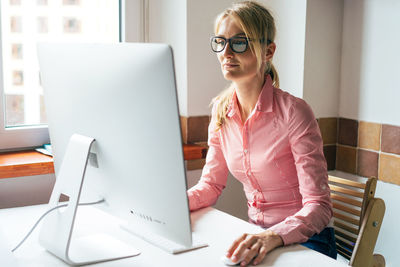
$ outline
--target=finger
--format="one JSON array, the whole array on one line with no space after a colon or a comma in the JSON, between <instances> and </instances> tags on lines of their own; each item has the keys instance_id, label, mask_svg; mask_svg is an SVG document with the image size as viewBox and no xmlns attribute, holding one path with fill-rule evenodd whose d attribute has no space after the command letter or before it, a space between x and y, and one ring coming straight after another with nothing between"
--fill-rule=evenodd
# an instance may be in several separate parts
<instances>
[{"instance_id":1,"label":"finger","mask_svg":"<svg viewBox=\"0 0 400 267\"><path fill-rule=\"evenodd\" d=\"M249 263L250 263L253 258L258 254L261 247L262 247L262 243L259 239L257 242L253 244L246 254L246 255L242 262L241 261L241 266L245 266Z\"/></svg>"},{"instance_id":2,"label":"finger","mask_svg":"<svg viewBox=\"0 0 400 267\"><path fill-rule=\"evenodd\" d=\"M247 236L247 234L243 234L243 235L236 239L232 244L227 251L226 255L227 257L231 257L233 253L241 242L245 240Z\"/></svg>"},{"instance_id":3,"label":"finger","mask_svg":"<svg viewBox=\"0 0 400 267\"><path fill-rule=\"evenodd\" d=\"M261 246L261 248L259 250L258 256L253 260L253 264L256 265L261 262L262 262L262 261L266 255L268 251L266 247L265 246Z\"/></svg>"},{"instance_id":4,"label":"finger","mask_svg":"<svg viewBox=\"0 0 400 267\"><path fill-rule=\"evenodd\" d=\"M248 235L246 239L239 244L234 252L233 251L232 258L235 262L236 261L242 257L242 255L246 249L251 248L252 245L257 242L258 238L256 236L252 235Z\"/></svg>"}]
</instances>

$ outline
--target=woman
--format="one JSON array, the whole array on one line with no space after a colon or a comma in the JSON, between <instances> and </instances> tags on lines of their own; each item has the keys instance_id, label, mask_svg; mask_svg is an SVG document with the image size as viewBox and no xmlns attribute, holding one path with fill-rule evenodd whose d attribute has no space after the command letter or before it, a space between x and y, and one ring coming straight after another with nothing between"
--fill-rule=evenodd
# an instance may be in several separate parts
<instances>
[{"instance_id":1,"label":"woman","mask_svg":"<svg viewBox=\"0 0 400 267\"><path fill-rule=\"evenodd\" d=\"M278 89L279 83L278 75L271 62L276 48L274 41L275 35L275 26L273 18L267 9L252 0L233 5L217 17L215 25L215 36L211 40L212 49L217 55L224 78L231 81L231 86L214 99L208 139L209 149L200 182L188 191L190 209L194 210L214 204L225 186L228 170L242 183L248 202L248 213L250 222L265 228L264 232L255 235L244 234L235 240L225 255L235 261L244 257L240 266L245 266L253 260L253 264L260 263L268 252L279 246L300 243L334 258L336 253L332 228L326 228L332 216L332 210L327 175L326 163L322 149L322 142L318 125L310 108L304 101Z\"/></svg>"}]
</instances>

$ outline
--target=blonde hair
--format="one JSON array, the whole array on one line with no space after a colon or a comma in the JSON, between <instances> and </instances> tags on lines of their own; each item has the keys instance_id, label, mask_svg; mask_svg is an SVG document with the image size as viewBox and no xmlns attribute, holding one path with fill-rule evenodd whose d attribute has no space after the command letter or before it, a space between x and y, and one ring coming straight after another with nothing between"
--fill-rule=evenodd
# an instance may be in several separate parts
<instances>
[{"instance_id":1,"label":"blonde hair","mask_svg":"<svg viewBox=\"0 0 400 267\"><path fill-rule=\"evenodd\" d=\"M225 18L230 17L234 19L239 25L241 27L247 38L260 41L249 42L251 51L256 55L258 68L261 68L263 48L263 44L268 44L274 42L276 31L274 19L269 11L262 5L254 1L245 1L235 4L230 8L226 9L225 11L218 15L215 21L215 33L218 32L220 24ZM224 123L227 114L228 106L234 91L233 83L228 88L223 91L212 100L211 105L215 105L215 110L216 132L220 129ZM269 74L271 77L273 82L273 86L279 87L279 76L273 64L269 61L265 67L265 74Z\"/></svg>"}]
</instances>

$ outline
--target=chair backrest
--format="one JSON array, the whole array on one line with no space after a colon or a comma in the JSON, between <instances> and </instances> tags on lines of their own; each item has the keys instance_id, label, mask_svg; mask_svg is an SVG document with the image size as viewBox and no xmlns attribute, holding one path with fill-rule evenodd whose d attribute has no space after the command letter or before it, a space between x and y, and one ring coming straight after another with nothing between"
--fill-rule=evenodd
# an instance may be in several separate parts
<instances>
[{"instance_id":1,"label":"chair backrest","mask_svg":"<svg viewBox=\"0 0 400 267\"><path fill-rule=\"evenodd\" d=\"M361 266L365 267L372 266L374 262L373 253L377 238L383 218L385 210L385 205L383 200L378 198L374 198L377 181L375 177L368 178L365 183L354 181L333 176L329 176L329 184L331 191L331 196L333 207L334 226L335 230L336 244L338 253L349 260L349 265L355 267Z\"/></svg>"}]
</instances>

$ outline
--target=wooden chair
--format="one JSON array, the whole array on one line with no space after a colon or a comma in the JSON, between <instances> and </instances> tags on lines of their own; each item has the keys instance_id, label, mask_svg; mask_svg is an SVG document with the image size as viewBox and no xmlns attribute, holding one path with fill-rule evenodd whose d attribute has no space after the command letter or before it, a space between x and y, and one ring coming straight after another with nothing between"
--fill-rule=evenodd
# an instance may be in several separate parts
<instances>
[{"instance_id":1,"label":"wooden chair","mask_svg":"<svg viewBox=\"0 0 400 267\"><path fill-rule=\"evenodd\" d=\"M354 181L333 176L329 176L329 184L331 191L331 197L333 205L334 223L337 250L340 255L349 260L349 265L355 267L381 267L385 266L385 261L383 256L378 254L373 254L374 249L385 212L385 204L383 200L379 198L374 198L377 181L376 177L371 177L364 183Z\"/></svg>"}]
</instances>

